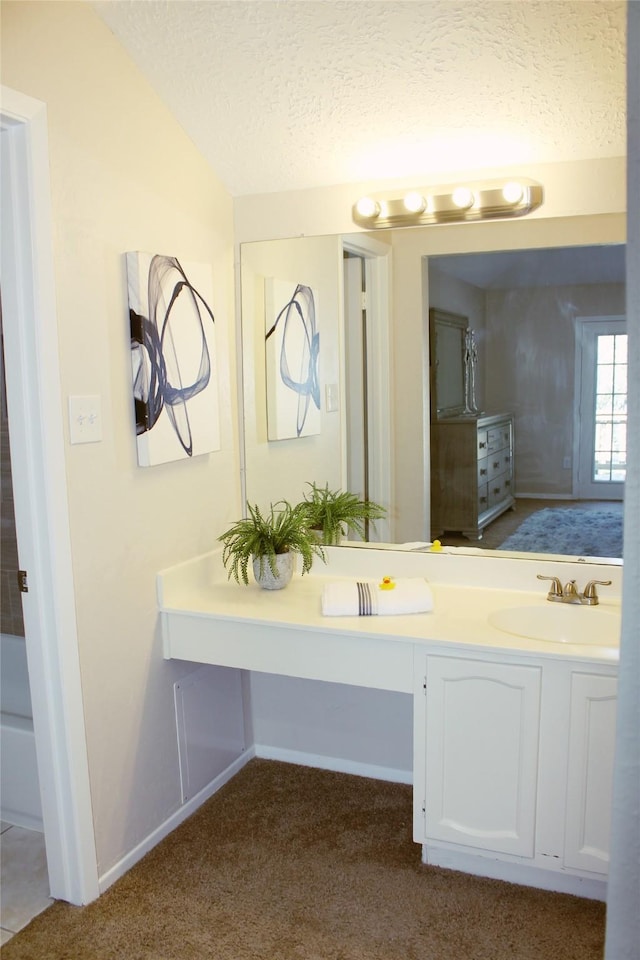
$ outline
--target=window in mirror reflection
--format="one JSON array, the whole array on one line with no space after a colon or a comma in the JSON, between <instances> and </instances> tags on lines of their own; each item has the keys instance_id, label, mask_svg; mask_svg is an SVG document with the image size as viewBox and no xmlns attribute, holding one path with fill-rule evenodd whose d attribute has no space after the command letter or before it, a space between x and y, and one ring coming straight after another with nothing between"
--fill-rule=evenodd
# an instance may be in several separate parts
<instances>
[{"instance_id":1,"label":"window in mirror reflection","mask_svg":"<svg viewBox=\"0 0 640 960\"><path fill-rule=\"evenodd\" d=\"M596 353L596 403L594 455L592 470L593 482L625 482L626 472L627 396L627 334L622 334L598 335Z\"/></svg>"}]
</instances>

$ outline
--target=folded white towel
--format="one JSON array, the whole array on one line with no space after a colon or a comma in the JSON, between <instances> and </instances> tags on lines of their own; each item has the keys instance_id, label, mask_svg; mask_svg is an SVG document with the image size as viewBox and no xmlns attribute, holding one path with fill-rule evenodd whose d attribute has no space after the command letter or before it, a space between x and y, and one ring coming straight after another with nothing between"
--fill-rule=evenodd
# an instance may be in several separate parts
<instances>
[{"instance_id":1,"label":"folded white towel","mask_svg":"<svg viewBox=\"0 0 640 960\"><path fill-rule=\"evenodd\" d=\"M427 612L433 610L433 597L427 582L422 578L405 578L392 581L396 585L391 589L381 589L379 581L345 581L327 584L323 589L322 600L322 612L324 616L351 616L388 615Z\"/></svg>"}]
</instances>

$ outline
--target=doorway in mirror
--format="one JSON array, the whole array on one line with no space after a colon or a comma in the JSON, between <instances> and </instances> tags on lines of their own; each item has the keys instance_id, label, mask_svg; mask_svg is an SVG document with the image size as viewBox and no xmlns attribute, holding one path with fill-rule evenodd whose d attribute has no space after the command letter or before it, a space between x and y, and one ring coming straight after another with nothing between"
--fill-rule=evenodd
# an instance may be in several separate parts
<instances>
[{"instance_id":1,"label":"doorway in mirror","mask_svg":"<svg viewBox=\"0 0 640 960\"><path fill-rule=\"evenodd\" d=\"M349 492L383 506L388 511L385 518L365 527L365 540L387 542L391 541L391 437L390 368L385 359L389 354L388 265L388 248L371 237L350 236L343 238L343 294L345 382L346 487Z\"/></svg>"}]
</instances>

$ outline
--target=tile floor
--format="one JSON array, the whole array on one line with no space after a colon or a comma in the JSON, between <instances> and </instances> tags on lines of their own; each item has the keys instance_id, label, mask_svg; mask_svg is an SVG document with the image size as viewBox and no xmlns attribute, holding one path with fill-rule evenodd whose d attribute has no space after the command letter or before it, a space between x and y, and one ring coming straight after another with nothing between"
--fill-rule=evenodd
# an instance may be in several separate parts
<instances>
[{"instance_id":1,"label":"tile floor","mask_svg":"<svg viewBox=\"0 0 640 960\"><path fill-rule=\"evenodd\" d=\"M40 832L12 825L3 821L0 825L0 850L1 868L0 891L0 944L3 944L24 927L37 915L53 903L49 893L49 886L44 839L44 835Z\"/></svg>"}]
</instances>

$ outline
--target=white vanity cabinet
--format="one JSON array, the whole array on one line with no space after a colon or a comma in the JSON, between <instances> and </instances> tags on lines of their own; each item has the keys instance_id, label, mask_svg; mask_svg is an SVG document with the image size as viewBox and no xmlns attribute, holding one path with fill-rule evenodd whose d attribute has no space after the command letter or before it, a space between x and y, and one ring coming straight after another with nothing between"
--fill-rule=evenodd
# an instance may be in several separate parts
<instances>
[{"instance_id":1,"label":"white vanity cabinet","mask_svg":"<svg viewBox=\"0 0 640 960\"><path fill-rule=\"evenodd\" d=\"M609 860L609 833L611 814L611 789L613 774L617 695L617 681L615 677L573 671L571 678L570 718L569 727L569 751L564 848L564 862L567 867L607 874Z\"/></svg>"},{"instance_id":2,"label":"white vanity cabinet","mask_svg":"<svg viewBox=\"0 0 640 960\"><path fill-rule=\"evenodd\" d=\"M600 673L595 665L541 658L444 656L427 653L416 656L414 700L414 840L422 844L424 862L468 870L473 856L477 872L525 883L530 870L603 882L607 874L615 727L616 678L614 670Z\"/></svg>"},{"instance_id":3,"label":"white vanity cabinet","mask_svg":"<svg viewBox=\"0 0 640 960\"><path fill-rule=\"evenodd\" d=\"M579 563L500 558L459 552L327 547L327 573L295 578L286 591L266 591L229 583L217 550L159 574L158 587L165 657L308 681L320 681L413 697L413 835L426 863L543 888L605 900L615 731L615 704L618 651L608 634L600 646L513 636L497 629L489 617L492 611L534 607L552 611L536 579L538 573L585 581L585 567ZM425 577L433 588L434 609L423 614L358 617L324 617L320 600L325 583L337 578L373 579L391 574L397 577ZM362 767L355 734L345 750L335 741L336 756L325 755L331 769ZM615 613L621 588L621 569L593 564L587 573L590 579L615 581L616 598L604 600ZM317 766L318 752L301 752L296 745L295 755Z\"/></svg>"},{"instance_id":4,"label":"white vanity cabinet","mask_svg":"<svg viewBox=\"0 0 640 960\"><path fill-rule=\"evenodd\" d=\"M480 849L531 857L534 851L541 675L540 667L488 662L427 655L423 686L424 726L416 735L416 744L424 748L424 754L417 758L414 768L426 771L423 802L415 804L418 811L424 810L424 839L449 841Z\"/></svg>"}]
</instances>

